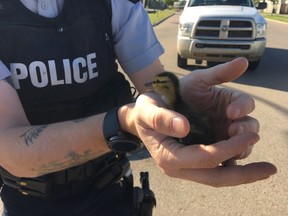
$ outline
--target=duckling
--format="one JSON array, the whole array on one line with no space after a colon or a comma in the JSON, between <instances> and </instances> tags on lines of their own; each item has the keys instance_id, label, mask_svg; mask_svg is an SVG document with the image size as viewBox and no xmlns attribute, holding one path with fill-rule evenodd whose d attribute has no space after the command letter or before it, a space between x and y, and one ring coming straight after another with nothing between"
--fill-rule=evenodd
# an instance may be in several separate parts
<instances>
[{"instance_id":1,"label":"duckling","mask_svg":"<svg viewBox=\"0 0 288 216\"><path fill-rule=\"evenodd\" d=\"M190 124L190 130L189 134L185 137L178 140L181 143L185 145L200 144L207 144L205 145L211 144L215 142L215 137L213 129L208 117L196 112L183 101L180 94L179 83L179 79L175 74L171 72L165 71L155 76L152 82L144 85L147 86L152 86L153 90L157 93L166 104L168 108L184 115L188 120Z\"/></svg>"}]
</instances>

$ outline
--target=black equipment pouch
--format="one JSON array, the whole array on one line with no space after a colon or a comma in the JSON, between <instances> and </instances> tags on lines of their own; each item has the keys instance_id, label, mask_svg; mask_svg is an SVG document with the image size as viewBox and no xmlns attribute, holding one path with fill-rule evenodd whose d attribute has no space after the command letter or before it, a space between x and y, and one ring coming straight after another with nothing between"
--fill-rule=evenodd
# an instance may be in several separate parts
<instances>
[{"instance_id":1,"label":"black equipment pouch","mask_svg":"<svg viewBox=\"0 0 288 216\"><path fill-rule=\"evenodd\" d=\"M47 176L43 176L40 178L35 178L31 179L27 178L21 178L14 176L7 171L1 167L0 171L1 173L1 177L4 184L12 188L16 189L21 193L24 195L30 195L40 197L46 197L49 192L51 191L52 187L52 183L51 179Z\"/></svg>"},{"instance_id":2,"label":"black equipment pouch","mask_svg":"<svg viewBox=\"0 0 288 216\"><path fill-rule=\"evenodd\" d=\"M121 180L121 179L127 175L131 174L131 172L129 172L130 168L130 164L129 160L125 157L123 157L119 156L119 159L115 158L107 158L104 165L102 169L98 171L96 176L95 179L95 183L94 185L96 189L100 189L104 188L109 185L116 183Z\"/></svg>"}]
</instances>

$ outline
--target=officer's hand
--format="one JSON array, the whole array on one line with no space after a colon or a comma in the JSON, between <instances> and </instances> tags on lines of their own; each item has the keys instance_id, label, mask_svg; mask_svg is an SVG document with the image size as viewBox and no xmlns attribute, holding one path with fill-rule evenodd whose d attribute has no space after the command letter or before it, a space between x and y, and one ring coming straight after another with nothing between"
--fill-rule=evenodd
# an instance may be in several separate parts
<instances>
[{"instance_id":1,"label":"officer's hand","mask_svg":"<svg viewBox=\"0 0 288 216\"><path fill-rule=\"evenodd\" d=\"M185 77L181 80L181 94L186 103L193 107L193 109L209 117L209 118L214 125L216 133L216 140L222 140L244 132L250 132L259 133L259 124L257 120L247 115L253 111L255 107L255 102L251 96L237 91L226 88L219 88L214 85L221 84L234 80L244 73L247 68L248 64L247 60L243 58L239 58L233 61L205 70L199 70L193 71L193 74ZM247 157L251 153L253 145L249 147L249 148L234 158L238 159Z\"/></svg>"},{"instance_id":2,"label":"officer's hand","mask_svg":"<svg viewBox=\"0 0 288 216\"><path fill-rule=\"evenodd\" d=\"M251 151L252 146L259 141L258 131L259 127L258 121L252 118L247 116L254 108L254 100L249 96L236 91L213 87L215 85L230 81L241 75L245 70L247 66L247 60L240 58L231 62L212 68L200 71L196 71L185 77L181 82L181 93L186 102L198 101L196 105L202 111L212 116L215 120L220 121L223 125L218 133L219 142L208 146L200 145L183 146L171 137L184 137L189 131L189 123L185 117L177 113L162 107L161 101L154 93L147 93L139 97L133 110L134 128L144 143L157 164L167 175L177 178L185 179L216 187L225 186L230 186L253 182L267 178L271 175L276 173L276 166L266 162L253 163L241 166L234 163L227 163L223 166L223 162L228 161L232 158L236 158L248 156Z\"/></svg>"}]
</instances>

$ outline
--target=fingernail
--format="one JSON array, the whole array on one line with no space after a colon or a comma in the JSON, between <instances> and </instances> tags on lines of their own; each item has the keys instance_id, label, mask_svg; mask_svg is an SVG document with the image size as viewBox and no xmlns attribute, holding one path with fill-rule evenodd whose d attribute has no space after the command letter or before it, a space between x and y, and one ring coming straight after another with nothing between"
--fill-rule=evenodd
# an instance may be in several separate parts
<instances>
[{"instance_id":1,"label":"fingernail","mask_svg":"<svg viewBox=\"0 0 288 216\"><path fill-rule=\"evenodd\" d=\"M178 133L180 131L182 131L183 127L183 123L181 119L182 118L176 117L172 119L174 120L172 122L173 132Z\"/></svg>"},{"instance_id":2,"label":"fingernail","mask_svg":"<svg viewBox=\"0 0 288 216\"><path fill-rule=\"evenodd\" d=\"M243 134L245 131L243 127L241 126L240 126L237 131L237 134Z\"/></svg>"},{"instance_id":3,"label":"fingernail","mask_svg":"<svg viewBox=\"0 0 288 216\"><path fill-rule=\"evenodd\" d=\"M240 113L241 113L240 109L236 108L234 112L234 116L235 118L240 117Z\"/></svg>"}]
</instances>

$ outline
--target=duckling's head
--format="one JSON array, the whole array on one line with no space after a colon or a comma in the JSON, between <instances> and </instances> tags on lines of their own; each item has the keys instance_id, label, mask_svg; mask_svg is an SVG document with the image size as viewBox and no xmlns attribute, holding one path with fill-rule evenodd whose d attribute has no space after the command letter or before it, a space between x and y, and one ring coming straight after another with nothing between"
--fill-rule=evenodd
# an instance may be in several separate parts
<instances>
[{"instance_id":1,"label":"duckling's head","mask_svg":"<svg viewBox=\"0 0 288 216\"><path fill-rule=\"evenodd\" d=\"M174 105L178 102L180 96L179 93L179 81L177 76L171 72L166 72L168 71L164 72L163 72L155 76L152 83L151 84L155 92L159 94L164 102L166 103L169 108L173 109Z\"/></svg>"}]
</instances>

